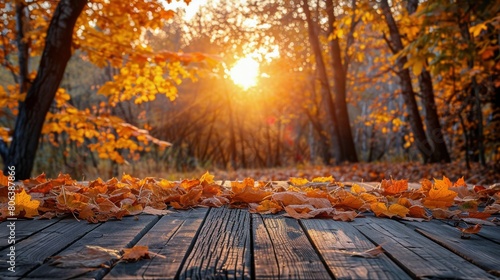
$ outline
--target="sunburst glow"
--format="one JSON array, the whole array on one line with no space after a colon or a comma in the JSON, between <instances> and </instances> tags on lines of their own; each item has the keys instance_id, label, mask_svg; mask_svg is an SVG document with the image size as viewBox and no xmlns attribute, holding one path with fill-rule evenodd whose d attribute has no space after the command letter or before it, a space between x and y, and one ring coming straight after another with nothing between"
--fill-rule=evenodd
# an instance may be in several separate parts
<instances>
[{"instance_id":1,"label":"sunburst glow","mask_svg":"<svg viewBox=\"0 0 500 280\"><path fill-rule=\"evenodd\" d=\"M246 57L237 61L235 65L230 69L229 74L234 83L240 86L245 90L256 85L257 81L257 78L259 74L259 63L251 57Z\"/></svg>"}]
</instances>

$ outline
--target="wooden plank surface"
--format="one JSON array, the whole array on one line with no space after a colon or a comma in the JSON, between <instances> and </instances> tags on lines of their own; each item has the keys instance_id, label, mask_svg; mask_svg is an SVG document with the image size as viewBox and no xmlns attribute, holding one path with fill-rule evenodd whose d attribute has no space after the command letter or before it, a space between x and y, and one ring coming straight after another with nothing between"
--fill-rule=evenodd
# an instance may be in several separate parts
<instances>
[{"instance_id":1,"label":"wooden plank surface","mask_svg":"<svg viewBox=\"0 0 500 280\"><path fill-rule=\"evenodd\" d=\"M457 229L449 225L436 220L428 222L416 223L404 222L409 226L416 229L420 233L453 252L466 259L472 263L484 269L493 275L500 276L500 245L477 235L473 235L470 239L464 239L460 238L461 234ZM500 235L500 230L498 227L484 226L482 230L489 228L496 229L497 235Z\"/></svg>"},{"instance_id":2,"label":"wooden plank surface","mask_svg":"<svg viewBox=\"0 0 500 280\"><path fill-rule=\"evenodd\" d=\"M15 223L15 238L16 242L20 242L20 241L45 228L50 226L55 223L59 221L58 217L50 220L18 220L14 221ZM6 228L10 221L7 221L0 225L3 231L0 231L0 250L4 249L9 246L8 241L9 231L4 229Z\"/></svg>"},{"instance_id":3,"label":"wooden plank surface","mask_svg":"<svg viewBox=\"0 0 500 280\"><path fill-rule=\"evenodd\" d=\"M497 279L485 271L446 249L438 245L434 242L418 233L410 227L396 221L385 218L377 218L369 216L364 219L358 219L352 223L354 226L372 241L378 244L382 244L385 250L392 260L396 262L403 267L412 277L419 278L465 279Z\"/></svg>"},{"instance_id":4,"label":"wooden plank surface","mask_svg":"<svg viewBox=\"0 0 500 280\"><path fill-rule=\"evenodd\" d=\"M250 279L251 275L251 249L250 245L251 239L250 216L247 210L237 209L229 209L225 207L219 208L212 208L206 218L205 222L200 230L193 246L183 263L181 270L177 275L178 279Z\"/></svg>"},{"instance_id":5,"label":"wooden plank surface","mask_svg":"<svg viewBox=\"0 0 500 280\"><path fill-rule=\"evenodd\" d=\"M376 246L358 231L351 223L335 221L328 219L312 219L301 221L314 244L318 249L329 268L333 273L336 279L411 279L411 277L385 255L381 254L375 258L366 258L354 257L348 252L362 252L373 248Z\"/></svg>"},{"instance_id":6,"label":"wooden plank surface","mask_svg":"<svg viewBox=\"0 0 500 280\"><path fill-rule=\"evenodd\" d=\"M121 220L110 220L102 224L88 233L63 251L57 254L61 256L78 253L84 250L86 245L100 246L107 249L120 250L134 246L145 233L159 220L159 216L145 215L141 215L137 220L136 217L125 217ZM58 267L44 263L44 264L28 274L27 277L38 278L42 278L49 274L54 279L69 279L78 277L83 278L101 278L110 270L106 268L64 267ZM110 266L118 260L113 259L109 259L105 265Z\"/></svg>"},{"instance_id":7,"label":"wooden plank surface","mask_svg":"<svg viewBox=\"0 0 500 280\"><path fill-rule=\"evenodd\" d=\"M60 221L52 225L17 243L15 247L16 251L16 266L14 274L7 270L8 266L7 262L0 262L0 278L4 276L11 277L20 277L43 263L45 259L57 253L84 235L100 225L101 224L89 224L86 222L78 222L73 219L68 218ZM6 256L8 252L8 248L0 251L0 256Z\"/></svg>"},{"instance_id":8,"label":"wooden plank surface","mask_svg":"<svg viewBox=\"0 0 500 280\"><path fill-rule=\"evenodd\" d=\"M180 267L181 263L208 211L208 208L197 208L186 211L176 212L162 217L148 233L142 237L138 244L148 246L150 251L166 257L165 259L157 256L151 256L151 259L145 259L131 263L127 263L119 262L105 277L105 279L173 279Z\"/></svg>"},{"instance_id":9,"label":"wooden plank surface","mask_svg":"<svg viewBox=\"0 0 500 280\"><path fill-rule=\"evenodd\" d=\"M331 276L315 250L312 246L297 220L280 216L263 216L253 213L252 218L255 279L329 279Z\"/></svg>"}]
</instances>

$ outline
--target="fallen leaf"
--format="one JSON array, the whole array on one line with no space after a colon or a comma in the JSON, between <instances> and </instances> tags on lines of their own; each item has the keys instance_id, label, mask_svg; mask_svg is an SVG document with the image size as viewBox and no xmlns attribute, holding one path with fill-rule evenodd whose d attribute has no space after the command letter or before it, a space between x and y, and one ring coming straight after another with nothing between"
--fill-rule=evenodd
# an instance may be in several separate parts
<instances>
[{"instance_id":1,"label":"fallen leaf","mask_svg":"<svg viewBox=\"0 0 500 280\"><path fill-rule=\"evenodd\" d=\"M23 210L24 212L24 217L31 218L38 215L38 208L40 204L40 201L36 200L32 200L30 194L29 196L23 188L20 193L16 193L15 196L15 213L16 215L20 215Z\"/></svg>"},{"instance_id":2,"label":"fallen leaf","mask_svg":"<svg viewBox=\"0 0 500 280\"><path fill-rule=\"evenodd\" d=\"M81 267L100 267L107 262L110 262L117 259L120 259L121 257L118 250L109 249L98 246L86 245L84 249L79 252L61 256L52 256L47 264L60 267L70 267L74 268Z\"/></svg>"},{"instance_id":3,"label":"fallen leaf","mask_svg":"<svg viewBox=\"0 0 500 280\"><path fill-rule=\"evenodd\" d=\"M144 246L136 245L135 246L131 248L127 248L123 249L123 254L122 259L128 261L136 261L140 259L150 259L148 246Z\"/></svg>"},{"instance_id":4,"label":"fallen leaf","mask_svg":"<svg viewBox=\"0 0 500 280\"><path fill-rule=\"evenodd\" d=\"M457 227L457 229L461 231L461 238L464 239L469 239L471 234L475 234L479 232L481 230L482 226L481 224L476 224L476 225L465 228Z\"/></svg>"},{"instance_id":5,"label":"fallen leaf","mask_svg":"<svg viewBox=\"0 0 500 280\"><path fill-rule=\"evenodd\" d=\"M384 252L383 248L380 245L362 252L354 252L338 251L338 252L351 255L353 257L369 258L373 258L377 257Z\"/></svg>"}]
</instances>

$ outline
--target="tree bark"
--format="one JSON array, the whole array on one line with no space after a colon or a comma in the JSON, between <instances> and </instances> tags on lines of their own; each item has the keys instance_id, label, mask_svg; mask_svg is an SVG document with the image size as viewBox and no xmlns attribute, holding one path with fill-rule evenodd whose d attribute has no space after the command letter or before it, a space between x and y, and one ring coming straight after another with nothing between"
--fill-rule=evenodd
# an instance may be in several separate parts
<instances>
[{"instance_id":1,"label":"tree bark","mask_svg":"<svg viewBox=\"0 0 500 280\"><path fill-rule=\"evenodd\" d=\"M427 134L430 138L430 140L433 150L430 160L432 162L449 162L451 161L447 146L443 135L441 126L434 95L432 78L429 72L424 67L418 78L419 85L425 111L425 120L427 128ZM416 12L418 5L418 0L409 0L407 3L407 10L410 15Z\"/></svg>"},{"instance_id":2,"label":"tree bark","mask_svg":"<svg viewBox=\"0 0 500 280\"><path fill-rule=\"evenodd\" d=\"M425 120L433 151L431 155L430 162L444 162L449 163L451 161L447 146L443 135L436 104L435 99L432 82L432 79L429 72L425 69L423 69L418 79L424 107L425 111Z\"/></svg>"},{"instance_id":3,"label":"tree bark","mask_svg":"<svg viewBox=\"0 0 500 280\"><path fill-rule=\"evenodd\" d=\"M73 32L76 21L86 4L88 0L61 0L57 6L48 28L46 40L37 75L32 85L29 89L25 101L19 103L19 111L16 121L14 133L12 142L9 148L7 159L5 163L5 171L10 166L15 166L16 174L16 179L20 180L29 178L32 170L41 132L46 115L52 103L63 76L67 63L71 56L71 47Z\"/></svg>"},{"instance_id":4,"label":"tree bark","mask_svg":"<svg viewBox=\"0 0 500 280\"><path fill-rule=\"evenodd\" d=\"M335 106L338 123L338 131L340 146L341 144L342 154L341 161L358 162L357 152L354 144L350 122L346 100L346 85L347 73L343 70L348 68L342 63L341 51L338 38L335 38L329 42L332 62L334 86ZM330 35L335 31L333 27L336 20L333 8L333 0L326 0L329 29L328 29ZM355 5L355 1L353 1L353 5ZM348 44L345 48L349 48ZM355 24L355 21L350 24Z\"/></svg>"},{"instance_id":5,"label":"tree bark","mask_svg":"<svg viewBox=\"0 0 500 280\"><path fill-rule=\"evenodd\" d=\"M423 157L424 162L429 162L432 154L432 149L426 137L415 96L412 85L409 69L404 69L407 59L404 55L395 62L398 68L398 75L400 82L402 96L408 111L409 121L416 143L417 148ZM390 32L390 41L393 49L396 53L401 51L403 48L401 37L399 30L394 19L387 0L381 0L380 5Z\"/></svg>"},{"instance_id":6,"label":"tree bark","mask_svg":"<svg viewBox=\"0 0 500 280\"><path fill-rule=\"evenodd\" d=\"M303 0L303 9L306 17L308 28L309 40L315 57L317 69L321 86L322 104L323 102L327 116L327 127L329 128L328 132L330 137L330 143L333 154L337 163L341 162L343 158L343 152L340 143L338 121L336 112L330 90L330 86L328 82L328 78L325 64L323 60L322 54L318 37L315 30L315 25L313 21L307 0Z\"/></svg>"}]
</instances>

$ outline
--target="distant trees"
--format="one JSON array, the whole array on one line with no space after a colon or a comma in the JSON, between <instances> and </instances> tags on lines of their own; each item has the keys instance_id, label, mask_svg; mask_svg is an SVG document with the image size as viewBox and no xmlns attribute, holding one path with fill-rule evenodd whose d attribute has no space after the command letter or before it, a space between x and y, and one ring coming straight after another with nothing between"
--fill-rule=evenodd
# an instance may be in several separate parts
<instances>
[{"instance_id":1,"label":"distant trees","mask_svg":"<svg viewBox=\"0 0 500 280\"><path fill-rule=\"evenodd\" d=\"M28 1L0 3L2 13L0 46L1 78L0 97L0 153L6 165L15 165L20 179L28 177L34 164L42 171L48 166L69 170L75 175L83 169L94 169L112 176L122 171L161 172L167 169L186 170L196 168L247 168L309 163L338 164L343 162L420 160L427 163L461 160L489 165L500 160L500 68L499 55L500 5L493 1L370 1L366 0L288 1L209 1L189 20L165 8L162 1ZM259 61L261 74L257 86L244 91L230 80L228 71L237 60L248 56ZM35 162L35 155L40 142L44 153ZM180 83L187 78L197 83Z\"/></svg>"}]
</instances>

